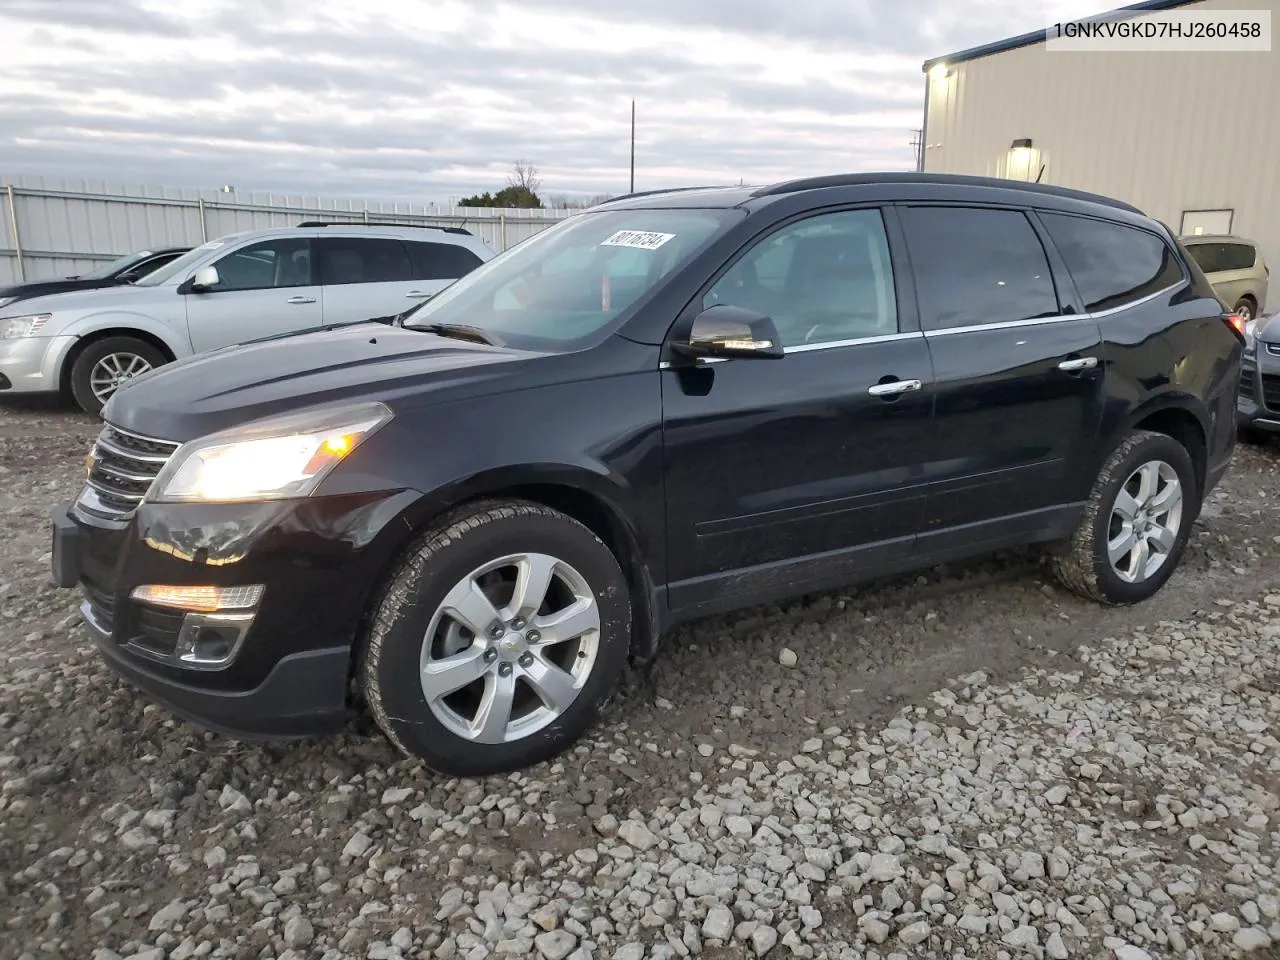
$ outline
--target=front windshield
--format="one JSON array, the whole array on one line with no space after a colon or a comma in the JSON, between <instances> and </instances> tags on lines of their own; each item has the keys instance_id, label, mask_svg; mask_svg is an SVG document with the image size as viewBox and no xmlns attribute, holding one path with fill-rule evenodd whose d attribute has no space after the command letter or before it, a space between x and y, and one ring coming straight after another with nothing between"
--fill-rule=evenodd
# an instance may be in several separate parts
<instances>
[{"instance_id":1,"label":"front windshield","mask_svg":"<svg viewBox=\"0 0 1280 960\"><path fill-rule=\"evenodd\" d=\"M163 266L137 280L133 285L141 287L162 285L172 277L182 274L195 262L203 258L212 250L224 245L225 240L213 240L197 246Z\"/></svg>"},{"instance_id":2,"label":"front windshield","mask_svg":"<svg viewBox=\"0 0 1280 960\"><path fill-rule=\"evenodd\" d=\"M150 251L140 251L116 258L96 270L80 275L84 279L97 280L108 279L144 258L150 255Z\"/></svg>"},{"instance_id":3,"label":"front windshield","mask_svg":"<svg viewBox=\"0 0 1280 960\"><path fill-rule=\"evenodd\" d=\"M595 334L702 248L738 212L730 209L637 209L580 213L518 244L458 280L404 318L404 327L417 330L436 324L454 324L480 328L512 346L551 350Z\"/></svg>"}]
</instances>

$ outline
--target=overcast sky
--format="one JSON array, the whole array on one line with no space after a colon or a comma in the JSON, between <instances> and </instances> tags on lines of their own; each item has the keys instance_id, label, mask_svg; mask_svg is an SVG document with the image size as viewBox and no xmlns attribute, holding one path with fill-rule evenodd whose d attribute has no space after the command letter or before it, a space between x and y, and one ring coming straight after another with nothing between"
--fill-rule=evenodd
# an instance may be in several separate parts
<instances>
[{"instance_id":1,"label":"overcast sky","mask_svg":"<svg viewBox=\"0 0 1280 960\"><path fill-rule=\"evenodd\" d=\"M637 188L774 179L851 170L912 168L923 97L922 60L1110 7L1091 0L518 0L0 0L0 174L37 173L157 184L439 200L503 186L514 160L522 157L537 165L547 195L615 193L627 189L630 99L637 99Z\"/></svg>"}]
</instances>

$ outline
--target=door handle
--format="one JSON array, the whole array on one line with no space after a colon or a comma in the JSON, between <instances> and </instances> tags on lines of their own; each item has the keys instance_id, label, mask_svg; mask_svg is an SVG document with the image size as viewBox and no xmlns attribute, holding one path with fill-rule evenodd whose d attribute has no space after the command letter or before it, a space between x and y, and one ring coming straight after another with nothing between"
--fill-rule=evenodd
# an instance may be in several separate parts
<instances>
[{"instance_id":1,"label":"door handle","mask_svg":"<svg viewBox=\"0 0 1280 960\"><path fill-rule=\"evenodd\" d=\"M1083 357L1063 361L1058 364L1058 369L1064 372L1072 373L1094 368L1097 366L1098 361L1096 357Z\"/></svg>"},{"instance_id":2,"label":"door handle","mask_svg":"<svg viewBox=\"0 0 1280 960\"><path fill-rule=\"evenodd\" d=\"M922 386L922 381L917 379L899 380L872 385L867 391L869 395L879 397L890 397L900 395L904 393L920 390Z\"/></svg>"},{"instance_id":3,"label":"door handle","mask_svg":"<svg viewBox=\"0 0 1280 960\"><path fill-rule=\"evenodd\" d=\"M316 298L301 296L289 297L286 302L292 304L311 304L316 302Z\"/></svg>"},{"instance_id":4,"label":"door handle","mask_svg":"<svg viewBox=\"0 0 1280 960\"><path fill-rule=\"evenodd\" d=\"M405 294L406 298L423 299L432 297L434 295L429 292L418 291L411 291Z\"/></svg>"}]
</instances>

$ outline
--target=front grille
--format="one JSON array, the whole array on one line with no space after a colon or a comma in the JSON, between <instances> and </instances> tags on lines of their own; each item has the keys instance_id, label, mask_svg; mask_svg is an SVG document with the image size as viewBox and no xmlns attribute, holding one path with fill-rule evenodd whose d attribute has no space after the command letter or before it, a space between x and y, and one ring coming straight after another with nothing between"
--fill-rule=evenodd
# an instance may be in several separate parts
<instances>
[{"instance_id":1,"label":"front grille","mask_svg":"<svg viewBox=\"0 0 1280 960\"><path fill-rule=\"evenodd\" d=\"M1261 381L1263 396L1263 402L1266 407L1273 410L1280 410L1280 375L1262 374Z\"/></svg>"},{"instance_id":2,"label":"front grille","mask_svg":"<svg viewBox=\"0 0 1280 960\"><path fill-rule=\"evenodd\" d=\"M86 484L78 500L78 506L87 512L104 518L122 520L132 515L142 501L156 477L180 444L130 433L109 425L100 432L89 457Z\"/></svg>"},{"instance_id":3,"label":"front grille","mask_svg":"<svg viewBox=\"0 0 1280 960\"><path fill-rule=\"evenodd\" d=\"M1270 342L1265 345L1267 353L1274 356L1280 356L1280 343L1270 343Z\"/></svg>"}]
</instances>

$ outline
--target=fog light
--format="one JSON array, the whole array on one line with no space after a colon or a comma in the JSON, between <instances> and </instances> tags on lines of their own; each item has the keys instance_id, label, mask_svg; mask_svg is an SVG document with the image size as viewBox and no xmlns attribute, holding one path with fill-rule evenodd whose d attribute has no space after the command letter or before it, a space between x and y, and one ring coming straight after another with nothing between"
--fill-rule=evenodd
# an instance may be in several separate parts
<instances>
[{"instance_id":1,"label":"fog light","mask_svg":"<svg viewBox=\"0 0 1280 960\"><path fill-rule=\"evenodd\" d=\"M256 607L264 591L264 585L225 586L201 585L196 586L176 585L144 585L133 588L131 599L144 603L181 610L211 613L220 611L249 610Z\"/></svg>"}]
</instances>

